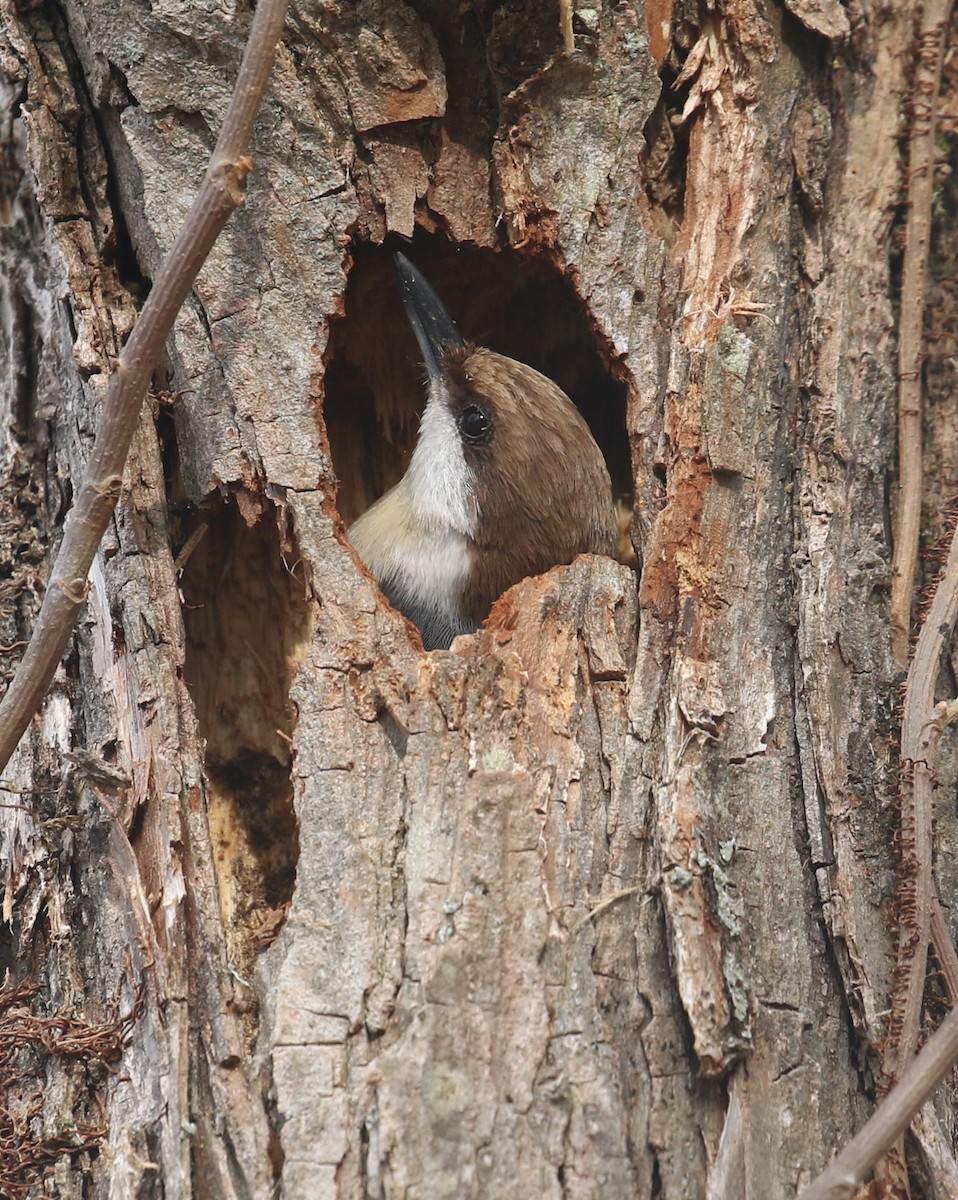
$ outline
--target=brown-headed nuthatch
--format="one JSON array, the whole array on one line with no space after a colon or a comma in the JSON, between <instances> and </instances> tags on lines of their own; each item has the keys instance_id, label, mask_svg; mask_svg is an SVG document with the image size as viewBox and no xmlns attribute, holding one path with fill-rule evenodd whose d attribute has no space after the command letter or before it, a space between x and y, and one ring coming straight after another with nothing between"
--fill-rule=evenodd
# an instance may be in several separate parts
<instances>
[{"instance_id":1,"label":"brown-headed nuthatch","mask_svg":"<svg viewBox=\"0 0 958 1200\"><path fill-rule=\"evenodd\" d=\"M404 256L394 256L404 305L420 347L428 376L428 396L410 465L402 479L351 526L348 537L392 604L420 629L426 649L447 648L456 635L476 630L496 600L510 585L588 552L614 555L617 533L609 475L601 453L578 410L556 384L526 365L464 341L434 290Z\"/></svg>"}]
</instances>

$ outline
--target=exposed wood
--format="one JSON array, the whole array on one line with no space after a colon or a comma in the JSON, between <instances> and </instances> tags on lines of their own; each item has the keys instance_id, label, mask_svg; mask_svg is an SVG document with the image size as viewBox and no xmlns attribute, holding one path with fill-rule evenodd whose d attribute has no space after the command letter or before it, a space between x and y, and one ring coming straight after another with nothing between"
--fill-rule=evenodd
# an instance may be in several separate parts
<instances>
[{"instance_id":1,"label":"exposed wood","mask_svg":"<svg viewBox=\"0 0 958 1200\"><path fill-rule=\"evenodd\" d=\"M889 253L899 211L914 29L901 7L613 4L326 1L293 6L252 144L249 192L178 317L71 648L3 780L0 832L6 917L0 964L31 984L30 1012L103 1026L142 1003L116 1074L92 1078L51 1060L35 1134L75 1112L103 1135L54 1167L47 1194L272 1197L793 1197L864 1124L873 1109L894 984L899 670L890 653L890 482L894 459L897 295ZM0 668L9 673L26 636L101 409L109 360L123 343L204 171L248 33L249 6L66 0L62 6L2 6L3 191L13 220L0 230ZM514 587L479 634L425 655L344 542L345 523L402 475L422 403L421 368L389 271L399 247L431 278L463 333L553 376L582 408L628 504L642 571L592 557ZM955 1094L943 1086L912 1142L912 1179L948 1181ZM955 816L939 802L935 865L943 904L929 916L936 939L953 921ZM943 397L929 408L930 472L947 494L953 409ZM954 789L956 726L940 728L939 796ZM949 289L939 286L934 327L951 329ZM930 972L922 996L932 1018L944 991ZM940 246L954 221L937 208Z\"/></svg>"}]
</instances>

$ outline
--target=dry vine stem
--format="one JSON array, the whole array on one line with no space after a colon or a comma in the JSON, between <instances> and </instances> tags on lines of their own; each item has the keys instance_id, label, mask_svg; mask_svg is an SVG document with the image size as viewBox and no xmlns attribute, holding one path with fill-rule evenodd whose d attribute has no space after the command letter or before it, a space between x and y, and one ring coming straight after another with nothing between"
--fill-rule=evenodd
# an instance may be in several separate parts
<instances>
[{"instance_id":1,"label":"dry vine stem","mask_svg":"<svg viewBox=\"0 0 958 1200\"><path fill-rule=\"evenodd\" d=\"M951 1068L958 1057L958 1008L953 1008L939 1028L908 1067L899 1082L859 1132L815 1181L798 1194L797 1200L851 1200L868 1171L880 1155L899 1138L926 1099Z\"/></svg>"},{"instance_id":2,"label":"dry vine stem","mask_svg":"<svg viewBox=\"0 0 958 1200\"><path fill-rule=\"evenodd\" d=\"M934 694L942 654L958 614L958 530L956 526L945 567L922 627L907 679L901 737L901 869L899 906L901 913L898 959L898 975L893 1001L891 1026L883 1064L886 1078L896 1080L913 1057L918 1042L929 938L933 940L954 1003L953 982L956 976L955 950L940 914L932 873L933 791L941 731L948 718L934 709Z\"/></svg>"},{"instance_id":3,"label":"dry vine stem","mask_svg":"<svg viewBox=\"0 0 958 1200\"><path fill-rule=\"evenodd\" d=\"M899 330L898 370L899 498L895 525L891 596L892 650L900 666L907 665L911 622L911 611L919 543L922 479L922 397L921 374L925 283L930 235L934 176L936 112L945 37L953 0L927 0L921 9L911 130L909 136L908 193Z\"/></svg>"},{"instance_id":4,"label":"dry vine stem","mask_svg":"<svg viewBox=\"0 0 958 1200\"><path fill-rule=\"evenodd\" d=\"M899 1080L862 1129L818 1178L799 1194L799 1200L842 1200L851 1196L877 1160L897 1142L924 1101L958 1058L958 1008L954 1008L917 1057L913 1058L918 1039L926 970L928 942L931 937L954 1005L958 958L941 914L932 876L932 791L940 737L947 716L934 710L934 690L942 653L958 616L958 525L953 535L946 564L920 633L908 678L902 726L902 912L899 954L900 967L884 1064L885 1077Z\"/></svg>"},{"instance_id":5,"label":"dry vine stem","mask_svg":"<svg viewBox=\"0 0 958 1200\"><path fill-rule=\"evenodd\" d=\"M887 1082L898 1081L863 1128L812 1186L800 1193L801 1200L836 1200L852 1196L867 1172L886 1154L876 1173L889 1191L908 1190L902 1137L915 1113L958 1057L958 1009L954 1009L916 1060L930 939L934 944L953 1007L958 999L958 959L938 902L932 871L933 787L941 730L951 714L935 713L934 692L941 656L958 614L958 527L953 533L947 563L924 622L907 678L901 740L901 858L899 886L900 933L892 1011L882 1068ZM891 606L892 649L898 663L907 663L920 522L922 479L922 416L921 365L925 282L930 235L934 173L936 113L945 36L953 0L927 0L921 9L909 150L908 200L899 339L899 498L894 545Z\"/></svg>"},{"instance_id":6,"label":"dry vine stem","mask_svg":"<svg viewBox=\"0 0 958 1200\"><path fill-rule=\"evenodd\" d=\"M252 164L245 154L285 20L288 0L259 0L227 115L202 184L182 230L167 255L110 382L97 437L77 499L67 519L62 543L30 641L18 670L0 705L0 772L6 764L45 695L86 596L88 572L119 495L123 470L149 381L165 341L199 271L224 225L245 196L245 179Z\"/></svg>"}]
</instances>

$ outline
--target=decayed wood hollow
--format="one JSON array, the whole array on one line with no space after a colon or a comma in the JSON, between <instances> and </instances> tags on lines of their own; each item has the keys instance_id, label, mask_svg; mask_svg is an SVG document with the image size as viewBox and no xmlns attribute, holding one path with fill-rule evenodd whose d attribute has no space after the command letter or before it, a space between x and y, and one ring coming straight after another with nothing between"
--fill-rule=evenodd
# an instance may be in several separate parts
<instances>
[{"instance_id":1,"label":"decayed wood hollow","mask_svg":"<svg viewBox=\"0 0 958 1200\"><path fill-rule=\"evenodd\" d=\"M233 960L239 970L251 970L257 949L292 896L298 852L290 770L295 711L289 700L290 681L309 638L310 622L304 588L293 558L283 555L274 506L267 504L262 514L240 510L236 503L216 501L210 509L200 511L190 523L198 537L183 567L182 584L186 638L186 676L205 743L210 825L217 860L220 897Z\"/></svg>"}]
</instances>

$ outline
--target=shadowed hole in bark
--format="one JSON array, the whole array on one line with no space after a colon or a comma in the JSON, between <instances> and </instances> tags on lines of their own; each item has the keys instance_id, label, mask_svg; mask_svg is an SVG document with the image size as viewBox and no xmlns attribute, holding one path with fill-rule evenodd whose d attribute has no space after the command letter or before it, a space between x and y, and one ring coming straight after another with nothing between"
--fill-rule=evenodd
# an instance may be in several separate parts
<instances>
[{"instance_id":1,"label":"shadowed hole in bark","mask_svg":"<svg viewBox=\"0 0 958 1200\"><path fill-rule=\"evenodd\" d=\"M446 239L417 231L412 243L390 237L383 245L354 244L342 318L333 322L327 356L324 415L340 483L339 508L347 526L401 478L408 466L425 400L425 374L417 344L402 305L392 263L393 252L400 249L419 267L443 300L464 337L531 366L558 383L582 412L609 465L614 494L630 519L632 504L629 446L625 428L627 389L609 370L610 351L599 345L588 314L570 282L546 259L449 243Z\"/></svg>"},{"instance_id":2,"label":"shadowed hole in bark","mask_svg":"<svg viewBox=\"0 0 958 1200\"><path fill-rule=\"evenodd\" d=\"M298 555L288 536L281 536L277 508L264 498L244 495L241 509L231 496L194 511L183 523L181 545L192 547L182 565L181 587L186 635L186 678L206 747L207 787L211 833L216 856L220 897L233 965L244 977L252 970L258 950L269 944L280 927L293 891L298 854L298 838L292 800L290 741L296 717L289 699L290 683L310 639L310 619L302 579L296 568Z\"/></svg>"},{"instance_id":3,"label":"shadowed hole in bark","mask_svg":"<svg viewBox=\"0 0 958 1200\"><path fill-rule=\"evenodd\" d=\"M487 52L488 19L477 7L451 6L444 0L412 0L409 5L430 28L435 36L443 60L447 91L447 101L443 122L446 131L455 142L483 155L488 154L498 122L498 105L492 67Z\"/></svg>"},{"instance_id":4,"label":"shadowed hole in bark","mask_svg":"<svg viewBox=\"0 0 958 1200\"><path fill-rule=\"evenodd\" d=\"M0 287L0 395L4 398L0 405L0 422L20 443L30 437L36 394L36 364L42 360L42 335L36 324L35 315L22 290L12 286L6 277ZM6 246L0 246L0 256L5 257Z\"/></svg>"},{"instance_id":5,"label":"shadowed hole in bark","mask_svg":"<svg viewBox=\"0 0 958 1200\"><path fill-rule=\"evenodd\" d=\"M409 5L433 32L442 58L447 89L447 102L441 123L452 141L484 156L488 155L499 123L501 100L545 68L563 48L564 0L479 0L467 5L451 5L445 0L410 0Z\"/></svg>"},{"instance_id":6,"label":"shadowed hole in bark","mask_svg":"<svg viewBox=\"0 0 958 1200\"><path fill-rule=\"evenodd\" d=\"M125 209L119 186L123 171L121 165L114 161L113 147L123 145L125 140L120 130L119 111L136 103L121 72L111 67L109 95L95 95L78 51L77 30L72 28L65 5L47 5L31 21L40 44L53 37L72 84L78 108L68 116L75 125L63 131L76 146L80 169L77 180L80 190L85 188L88 175L97 172L97 160L102 154L104 167L103 184L110 217L106 221L99 198L94 195L85 197L89 213L99 215L101 219L91 219L90 229L98 244L103 263L114 267L119 282L142 300L148 291L125 219Z\"/></svg>"},{"instance_id":7,"label":"shadowed hole in bark","mask_svg":"<svg viewBox=\"0 0 958 1200\"><path fill-rule=\"evenodd\" d=\"M19 931L20 921L9 921L0 925L0 975L15 980L21 975L25 964L19 961Z\"/></svg>"},{"instance_id":8,"label":"shadowed hole in bark","mask_svg":"<svg viewBox=\"0 0 958 1200\"><path fill-rule=\"evenodd\" d=\"M642 160L642 184L648 200L647 215L659 235L670 244L683 221L689 144L689 123L681 117L692 84L688 81L676 87L676 83L689 52L699 36L699 26L691 20L683 19L673 24L669 45L661 47L664 54L659 71L662 87L659 101L645 125L644 132L647 148Z\"/></svg>"}]
</instances>

